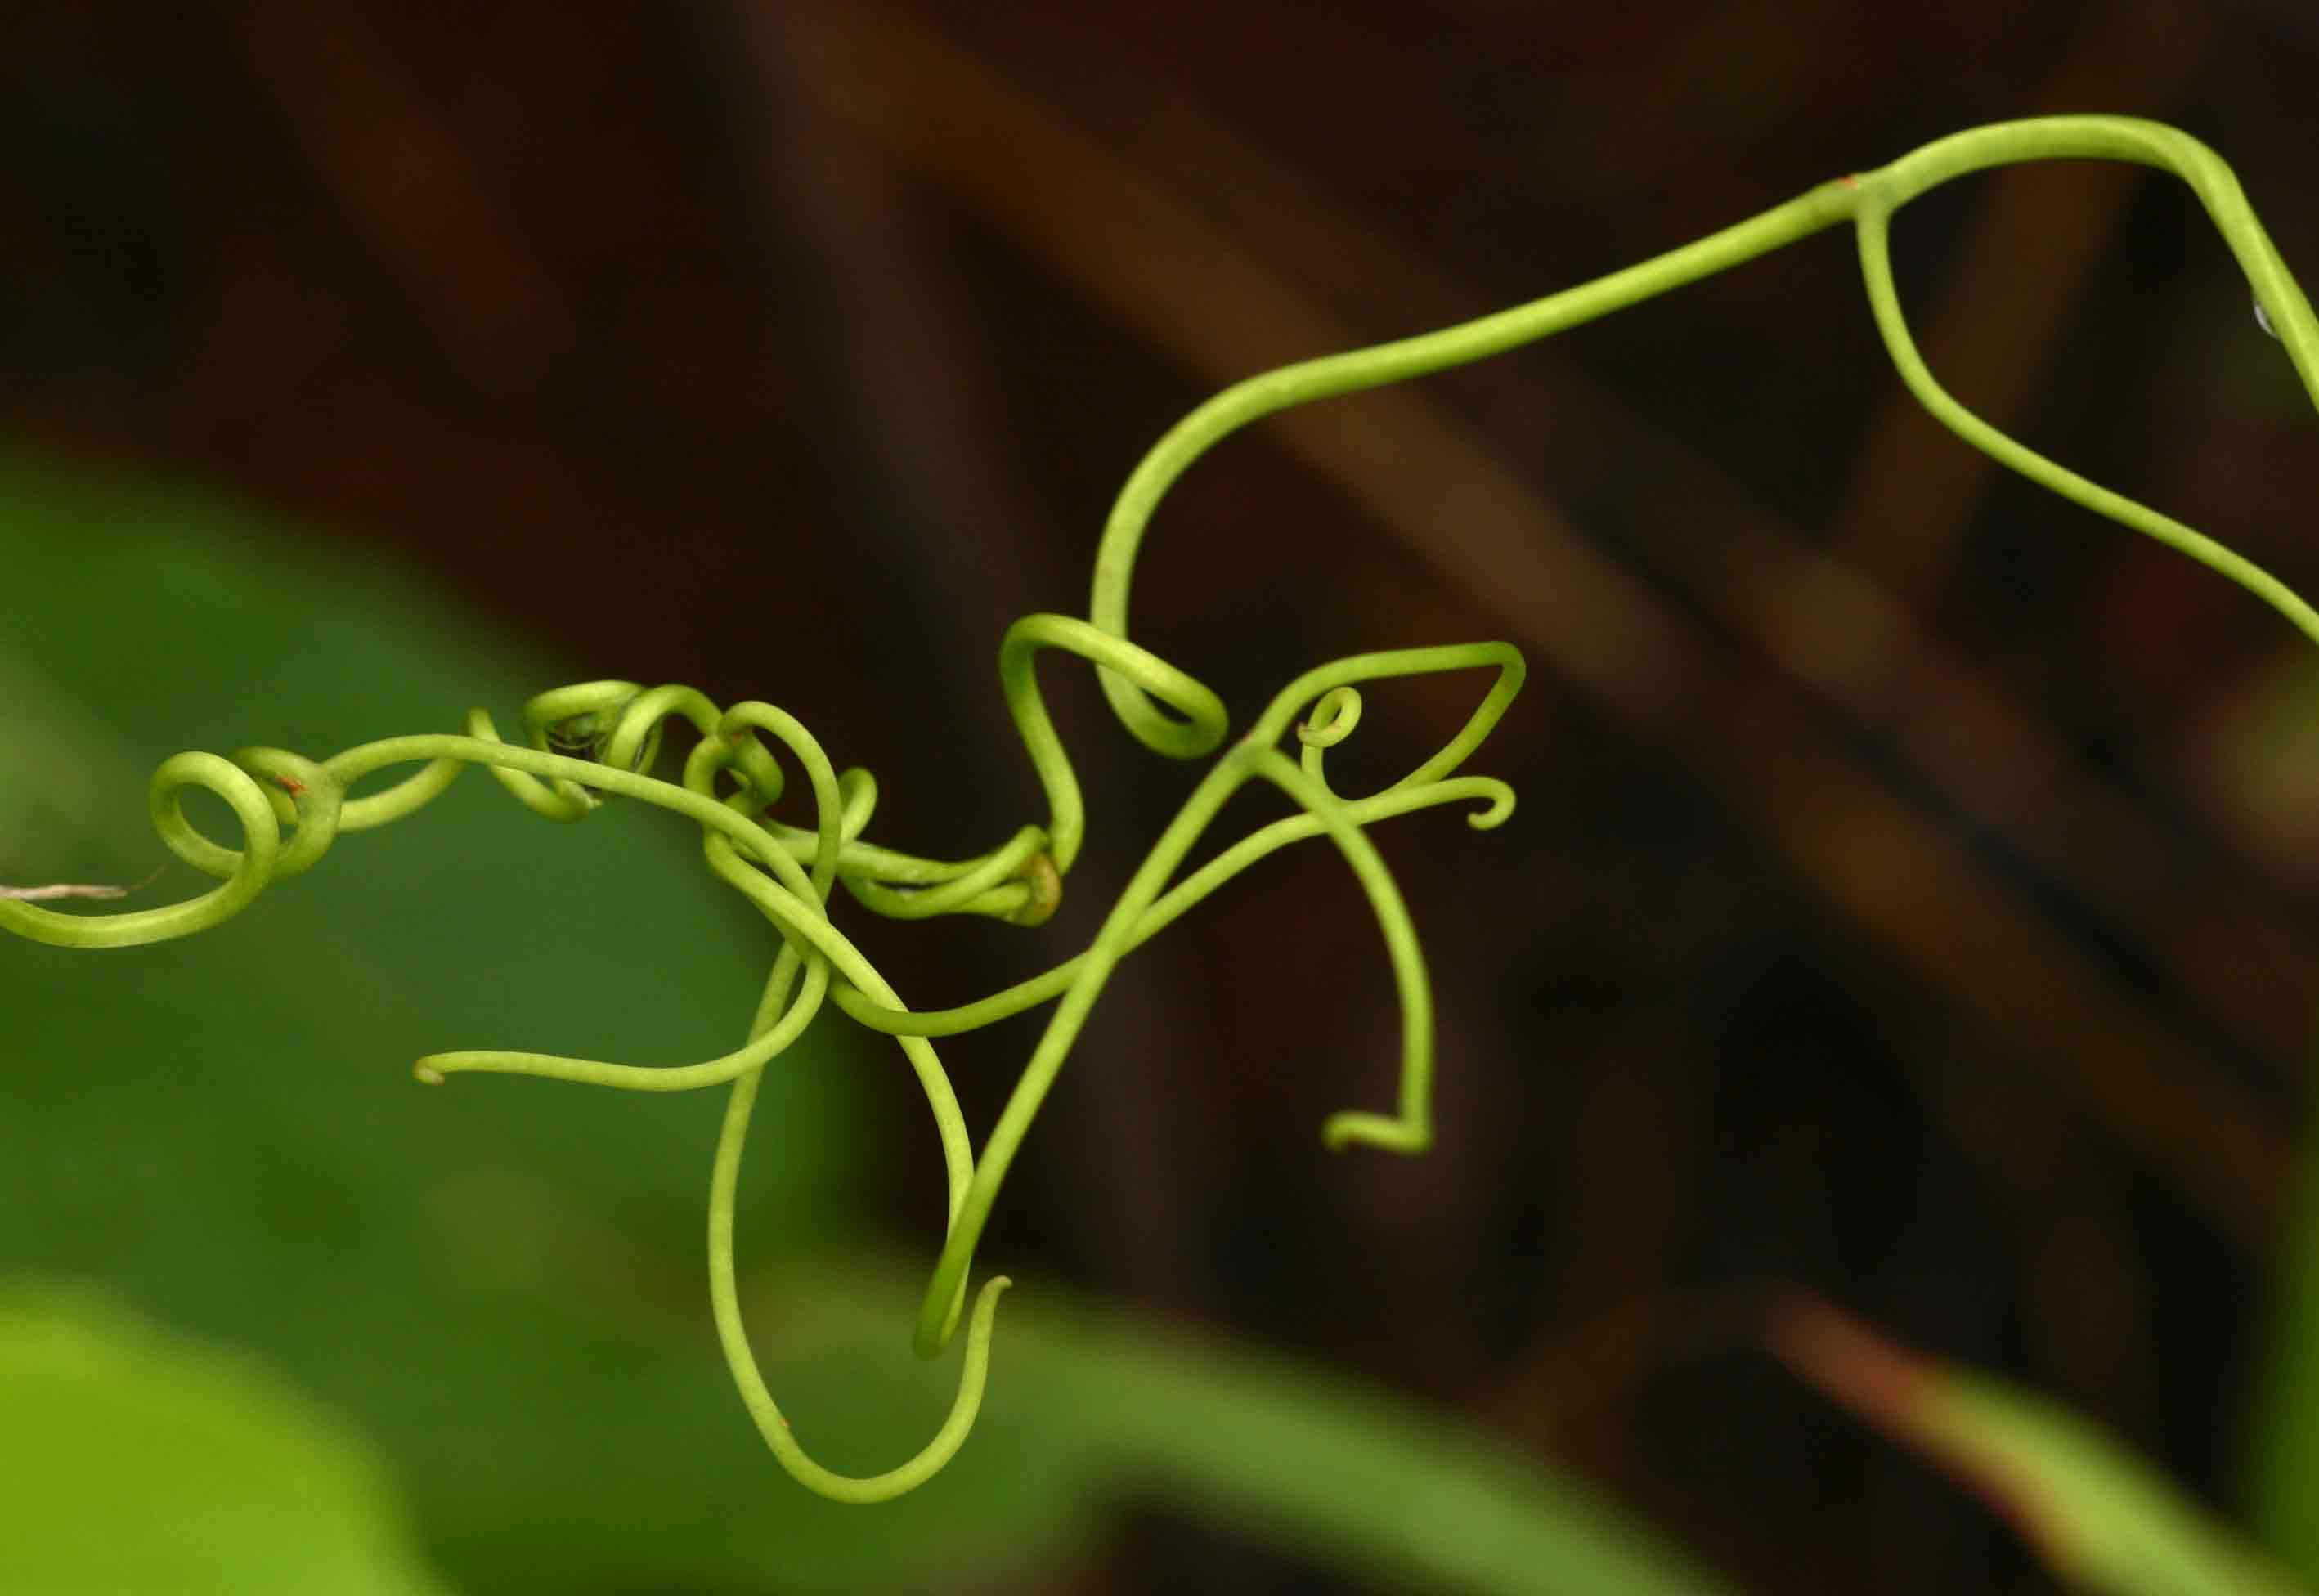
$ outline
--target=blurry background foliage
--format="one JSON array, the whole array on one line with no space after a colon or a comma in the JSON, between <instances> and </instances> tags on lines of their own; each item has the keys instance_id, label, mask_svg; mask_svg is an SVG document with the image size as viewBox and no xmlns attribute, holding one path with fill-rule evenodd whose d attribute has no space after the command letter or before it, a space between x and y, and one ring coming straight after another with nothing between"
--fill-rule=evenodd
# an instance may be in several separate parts
<instances>
[{"instance_id":1,"label":"blurry background foliage","mask_svg":"<svg viewBox=\"0 0 2319 1596\"><path fill-rule=\"evenodd\" d=\"M698 1231L716 1105L485 1080L421 1093L403 1069L429 1048L500 1043L679 1062L730 1047L762 969L764 931L707 881L681 830L617 804L575 830L541 825L474 776L424 817L359 837L209 938L111 955L0 955L0 1269L30 1284L5 1300L0 1405L90 1371L89 1425L242 1413L251 1492L294 1470L352 1589L715 1593L796 1588L1297 1591L1431 1580L1389 1530L1330 1556L1311 1514L1432 1501L1389 1474L1295 1501L1314 1458L1393 1457L1462 1493L1436 1539L1551 1568L1654 1540L1703 1588L1827 1591L2052 1588L1984 1508L1720 1331L1725 1289L1800 1280L1914 1342L2061 1396L2319 1573L2319 1197L2297 1196L2319 943L2319 668L2286 626L2205 572L2000 476L1916 411L1878 353L1846 241L1834 235L1489 366L1278 419L1205 463L1169 502L1140 575L1136 635L1250 711L1305 663L1360 649L1503 635L1531 654L1532 685L1483 762L1524 799L1499 834L1415 818L1379 832L1428 943L1442 1031L1438 1151L1414 1163L1322 1153L1320 1115L1389 1092L1393 995L1352 881L1325 852L1277 859L1124 968L1006 1192L985 1257L1026 1279L1003 1312L989 1412L937 1487L869 1517L806 1499L757 1455L706 1333ZM2230 159L2305 285L2319 275L2319 25L2294 4L1954 5L1936 20L1822 0L1138 7L519 4L458 23L379 3L265 0L215 14L104 4L23 10L0 71L0 880L141 879L158 861L140 792L167 753L266 741L316 754L613 673L781 702L882 782L880 834L936 854L987 847L1032 810L990 668L1007 619L1078 605L1108 496L1150 439L1214 386L1273 363L1421 329L1583 280L1968 123L2049 111L2116 110L2178 122ZM1899 219L1896 264L1932 368L1990 419L2319 591L2310 407L2180 185L2129 167L2040 167L1957 184ZM921 1439L952 1374L907 1358L907 1273L932 1253L941 1193L923 1113L889 1050L819 1045L784 1061L753 1144L742 1246L774 1385L837 1465L885 1464ZM958 1002L1073 950L1197 772L1158 766L1055 672L1096 829L1063 912L1043 930L845 922L913 1002ZM1391 774L1463 708L1448 684L1379 695L1345 758ZM1023 1024L949 1047L970 1118L985 1125L1032 1032Z\"/></svg>"}]
</instances>

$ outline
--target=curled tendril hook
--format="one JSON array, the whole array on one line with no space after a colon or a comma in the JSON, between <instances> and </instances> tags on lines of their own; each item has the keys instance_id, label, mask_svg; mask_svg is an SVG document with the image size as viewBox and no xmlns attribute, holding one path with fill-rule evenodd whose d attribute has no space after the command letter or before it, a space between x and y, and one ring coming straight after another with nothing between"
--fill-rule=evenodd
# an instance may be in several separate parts
<instances>
[{"instance_id":1,"label":"curled tendril hook","mask_svg":"<svg viewBox=\"0 0 2319 1596\"><path fill-rule=\"evenodd\" d=\"M1014 1156L1117 962L1241 871L1289 843L1327 835L1362 884L1392 962L1402 1015L1400 1088L1394 1114L1343 1111L1324 1122L1325 1141L1415 1153L1430 1140L1431 995L1407 906L1366 829L1377 821L1449 803L1474 804L1467 824L1488 830L1510 816L1514 795L1501 780L1457 773L1504 714L1524 677L1520 655L1502 643L1358 654L1308 672L1281 691L1247 735L1220 755L1123 889L1089 947L1031 980L947 1010L911 1011L828 916L832 888L892 918L971 913L1032 926L1050 917L1087 835L1081 791L1035 681L1036 654L1056 649L1088 662L1120 721L1151 751L1189 760L1222 748L1228 721L1214 692L1126 637L1132 569L1149 519L1173 481L1221 437L1276 410L1478 360L1594 319L1849 220L1881 336L1912 393L1969 443L2077 502L2175 546L2258 594L2318 641L2319 614L2265 571L2182 525L2067 472L1975 418L1939 388L1916 351L1892 284L1885 237L1890 212L1936 185L1991 166L2037 158L2119 158L2170 169L2191 185L2245 270L2264 329L2280 339L2307 391L2319 400L2319 322L2223 163L2197 140L2158 124L2116 117L2061 117L1987 126L1931 144L1883 168L1828 182L1760 216L1598 281L1454 328L1284 368L1229 387L1186 417L1140 463L1112 509L1096 555L1088 619L1035 614L1010 627L999 650L1000 685L1045 799L1048 817L970 860L929 860L866 842L878 789L866 770L835 771L815 739L787 712L753 700L724 710L694 689L601 680L553 690L524 707L525 744L509 744L479 708L458 735L412 735L364 744L320 762L275 748L176 755L157 771L148 796L155 828L173 853L221 885L168 907L91 915L43 908L23 891L0 893L0 929L62 947L119 947L193 934L239 915L273 881L311 870L341 834L391 824L423 807L475 763L541 816L573 824L615 796L645 801L699 825L707 867L765 915L781 944L744 1046L700 1064L669 1069L508 1050L436 1053L414 1068L432 1084L465 1071L512 1072L643 1091L732 1087L713 1167L708 1224L710 1290L720 1340L745 1406L781 1465L808 1488L846 1501L880 1501L917 1486L948 1462L970 1428L984 1389L1000 1276L977 1295L951 1415L911 1461L871 1478L840 1477L814 1462L794 1440L757 1368L737 1302L733 1195L761 1073L829 1006L896 1041L923 1086L949 1178L945 1240L917 1315L914 1348L931 1357L956 1332L976 1246ZM1359 723L1362 683L1475 667L1497 672L1457 736L1395 783L1358 798L1333 790L1323 762ZM1057 1005L978 1161L933 1041L1051 1002ZM1168 886L1229 798L1251 781L1277 787L1297 807ZM185 821L180 798L189 786L217 793L242 828L238 849L212 842ZM809 829L773 819L786 781L761 733L784 747L807 775L816 809ZM698 735L675 783L651 775L672 720ZM357 782L405 763L420 767L383 790L350 798ZM1293 762L1277 746L1293 728L1300 748Z\"/></svg>"}]
</instances>

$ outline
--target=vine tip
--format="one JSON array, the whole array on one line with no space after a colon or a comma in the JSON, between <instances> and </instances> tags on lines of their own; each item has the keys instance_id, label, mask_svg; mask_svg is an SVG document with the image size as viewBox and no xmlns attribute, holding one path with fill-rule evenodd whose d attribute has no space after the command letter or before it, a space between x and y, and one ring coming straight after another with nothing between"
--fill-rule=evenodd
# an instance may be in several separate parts
<instances>
[{"instance_id":1,"label":"vine tip","mask_svg":"<svg viewBox=\"0 0 2319 1596\"><path fill-rule=\"evenodd\" d=\"M1417 1155L1429 1150L1431 1136L1429 1128L1411 1121L1367 1113L1348 1111L1331 1115L1322 1124L1322 1142L1331 1151L1340 1151L1349 1145L1357 1143L1405 1155Z\"/></svg>"},{"instance_id":2,"label":"vine tip","mask_svg":"<svg viewBox=\"0 0 2319 1596\"><path fill-rule=\"evenodd\" d=\"M1499 784L1498 789L1489 794L1490 801L1484 807L1468 813L1466 816L1466 825L1475 831L1494 830L1512 815L1515 806L1515 795L1511 788Z\"/></svg>"}]
</instances>

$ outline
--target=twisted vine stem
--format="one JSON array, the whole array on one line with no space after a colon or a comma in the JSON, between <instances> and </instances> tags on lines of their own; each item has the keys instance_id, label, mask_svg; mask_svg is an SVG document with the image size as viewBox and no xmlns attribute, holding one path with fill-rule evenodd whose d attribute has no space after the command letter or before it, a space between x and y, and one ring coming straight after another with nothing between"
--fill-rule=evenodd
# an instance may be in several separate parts
<instances>
[{"instance_id":1,"label":"twisted vine stem","mask_svg":"<svg viewBox=\"0 0 2319 1596\"><path fill-rule=\"evenodd\" d=\"M949 1228L915 1325L915 1350L933 1357L955 1335L974 1251L1005 1174L1117 961L1241 871L1288 843L1326 834L1361 881L1391 958L1403 1017L1399 1102L1393 1114L1345 1111L1324 1123L1325 1141L1415 1153L1429 1144L1431 1018L1426 969L1406 906L1365 828L1375 821L1448 803L1475 804L1467 823L1488 830L1511 814L1514 795L1502 781L1457 773L1503 715L1524 676L1520 656L1502 643L1359 654L1307 672L1281 691L1248 735L1221 754L1134 874L1087 949L1038 977L959 1008L913 1012L831 920L827 902L837 884L872 912L904 919L966 912L1033 926L1051 916L1086 835L1081 792L1037 688L1035 655L1053 648L1089 662L1119 719L1151 751L1186 760L1216 753L1228 730L1223 703L1197 681L1127 639L1131 574L1145 527L1169 486L1212 444L1272 411L1478 360L1597 318L1850 221L1878 329L1906 383L1926 409L1975 447L2075 502L2177 548L2256 593L2319 642L2319 613L2268 573L2183 524L2089 482L1990 427L1941 390L1916 350L1892 284L1887 229L1893 211L1937 185L1986 167L2044 158L2116 158L2169 169L2188 183L2239 261L2262 320L2319 401L2319 322L2221 159L2186 133L2139 120L2084 115L1993 124L1936 141L1881 168L1827 182L1749 221L1575 289L1433 333L1286 366L1225 389L1165 434L1129 478L1111 513L1097 554L1089 619L1036 614L1010 627L999 650L1001 686L1042 788L1049 817L973 859L927 860L865 842L878 792L867 771L836 772L817 740L787 712L754 700L723 708L690 688L601 681L555 690L525 707L526 744L509 744L480 709L459 735L414 735L366 744L320 762L273 747L179 754L160 765L149 791L155 829L176 857L221 880L209 893L167 907L96 915L43 908L35 900L99 895L88 888L0 889L0 926L37 942L77 948L121 947L194 933L238 915L270 883L311 868L341 835L407 817L477 763L535 813L573 823L612 795L639 798L698 824L707 866L771 921L781 943L744 1046L713 1060L672 1069L496 1050L434 1054L414 1066L422 1081L491 1070L654 1092L731 1085L710 1183L709 1272L717 1329L744 1402L781 1465L808 1488L844 1501L883 1501L919 1485L950 1460L971 1427L984 1388L1000 1276L977 1297L951 1415L915 1458L875 1477L842 1477L814 1462L793 1438L758 1370L737 1303L732 1232L740 1163L761 1073L829 1006L898 1042L924 1089L947 1165ZM1324 752L1355 729L1363 682L1464 669L1493 669L1495 678L1457 735L1400 781L1359 799L1337 794L1324 774ZM1057 1007L978 1159L933 1042L1052 1001ZM1168 885L1231 796L1250 781L1277 786L1300 811L1246 837L1171 888ZM214 843L185 820L180 800L188 787L217 793L242 826L239 849ZM810 829L772 819L786 779L766 736L803 770L815 804ZM677 783L649 775L671 719L698 734ZM365 778L406 763L420 767L382 791L351 797ZM1294 762L1278 746L1293 729L1302 747Z\"/></svg>"}]
</instances>

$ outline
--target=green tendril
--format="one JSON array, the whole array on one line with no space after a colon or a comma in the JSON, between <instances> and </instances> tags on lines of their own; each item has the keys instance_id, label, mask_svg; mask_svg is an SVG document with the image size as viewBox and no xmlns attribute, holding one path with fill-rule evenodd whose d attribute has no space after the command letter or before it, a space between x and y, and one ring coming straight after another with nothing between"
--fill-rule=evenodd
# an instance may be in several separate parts
<instances>
[{"instance_id":1,"label":"green tendril","mask_svg":"<svg viewBox=\"0 0 2319 1596\"><path fill-rule=\"evenodd\" d=\"M766 917L779 946L744 1045L707 1062L665 1068L501 1050L434 1053L413 1069L433 1085L468 1071L521 1074L645 1092L731 1087L712 1169L708 1272L717 1334L746 1409L781 1465L808 1488L842 1501L880 1501L916 1487L944 1465L970 1432L985 1387L1000 1276L977 1295L954 1405L933 1439L909 1462L867 1479L833 1474L801 1449L760 1375L737 1302L734 1198L761 1073L830 1008L896 1041L922 1085L943 1151L948 1185L945 1240L916 1321L914 1349L934 1357L955 1335L978 1242L1014 1158L1117 963L1236 876L1290 843L1326 835L1360 881L1387 951L1402 1014L1395 1112L1341 1111L1324 1121L1323 1141L1414 1154L1430 1141L1430 987L1411 915L1367 827L1444 803L1475 804L1468 825L1487 831L1510 817L1514 793L1496 779L1458 774L1520 691L1525 667L1510 645L1486 643L1361 654L1312 670L1288 685L1230 750L1222 699L1189 675L1127 639L1129 586L1144 529L1170 484L1217 440L1272 412L1485 358L1610 313L1851 221L1876 325L1902 378L1924 407L1976 448L2077 503L2174 546L2254 592L2319 641L2319 613L2269 573L2179 522L2093 484L1987 425L1943 391L1918 356L1893 287L1887 237L1891 212L1933 186L1977 170L2037 158L2116 158L2169 169L2190 185L2244 271L2263 320L2319 401L2319 323L2224 164L2195 139L2158 124L2116 117L2056 117L1983 127L1936 142L1877 170L1826 183L1751 220L1588 284L1434 333L1295 365L1239 383L1200 406L1162 437L1132 474L1110 513L1096 555L1088 619L1033 614L1009 627L999 648L999 681L1048 811L986 853L958 861L922 858L865 841L878 792L866 770L835 771L817 740L788 712L754 700L723 709L694 689L601 680L553 690L524 706L524 744L509 744L483 709L469 712L463 735L419 735L366 744L320 762L276 748L176 755L158 768L149 793L154 826L170 852L221 884L169 907L104 914L48 909L32 900L107 895L91 888L0 893L0 928L62 948L121 947L189 935L230 920L275 880L310 870L340 835L407 818L477 764L535 814L569 825L618 796L671 811L700 827L705 865ZM1051 917L1087 836L1083 796L1035 680L1036 655L1052 649L1088 662L1120 721L1154 753L1215 762L1137 869L1088 947L1034 978L951 1009L912 1011L828 916L835 886L869 910L898 920L969 913L1033 926ZM1359 724L1362 684L1471 668L1496 672L1480 703L1450 742L1396 782L1363 798L1343 797L1326 780L1324 756ZM1051 1002L1057 1005L978 1159L932 1039L980 1028ZM1232 796L1252 780L1277 788L1296 807L1169 885ZM181 812L187 787L216 793L240 824L239 848L203 836ZM763 735L802 769L815 805L810 827L773 818L787 783ZM696 735L676 782L653 775L672 720ZM411 763L420 768L377 792L348 796L365 779Z\"/></svg>"}]
</instances>

